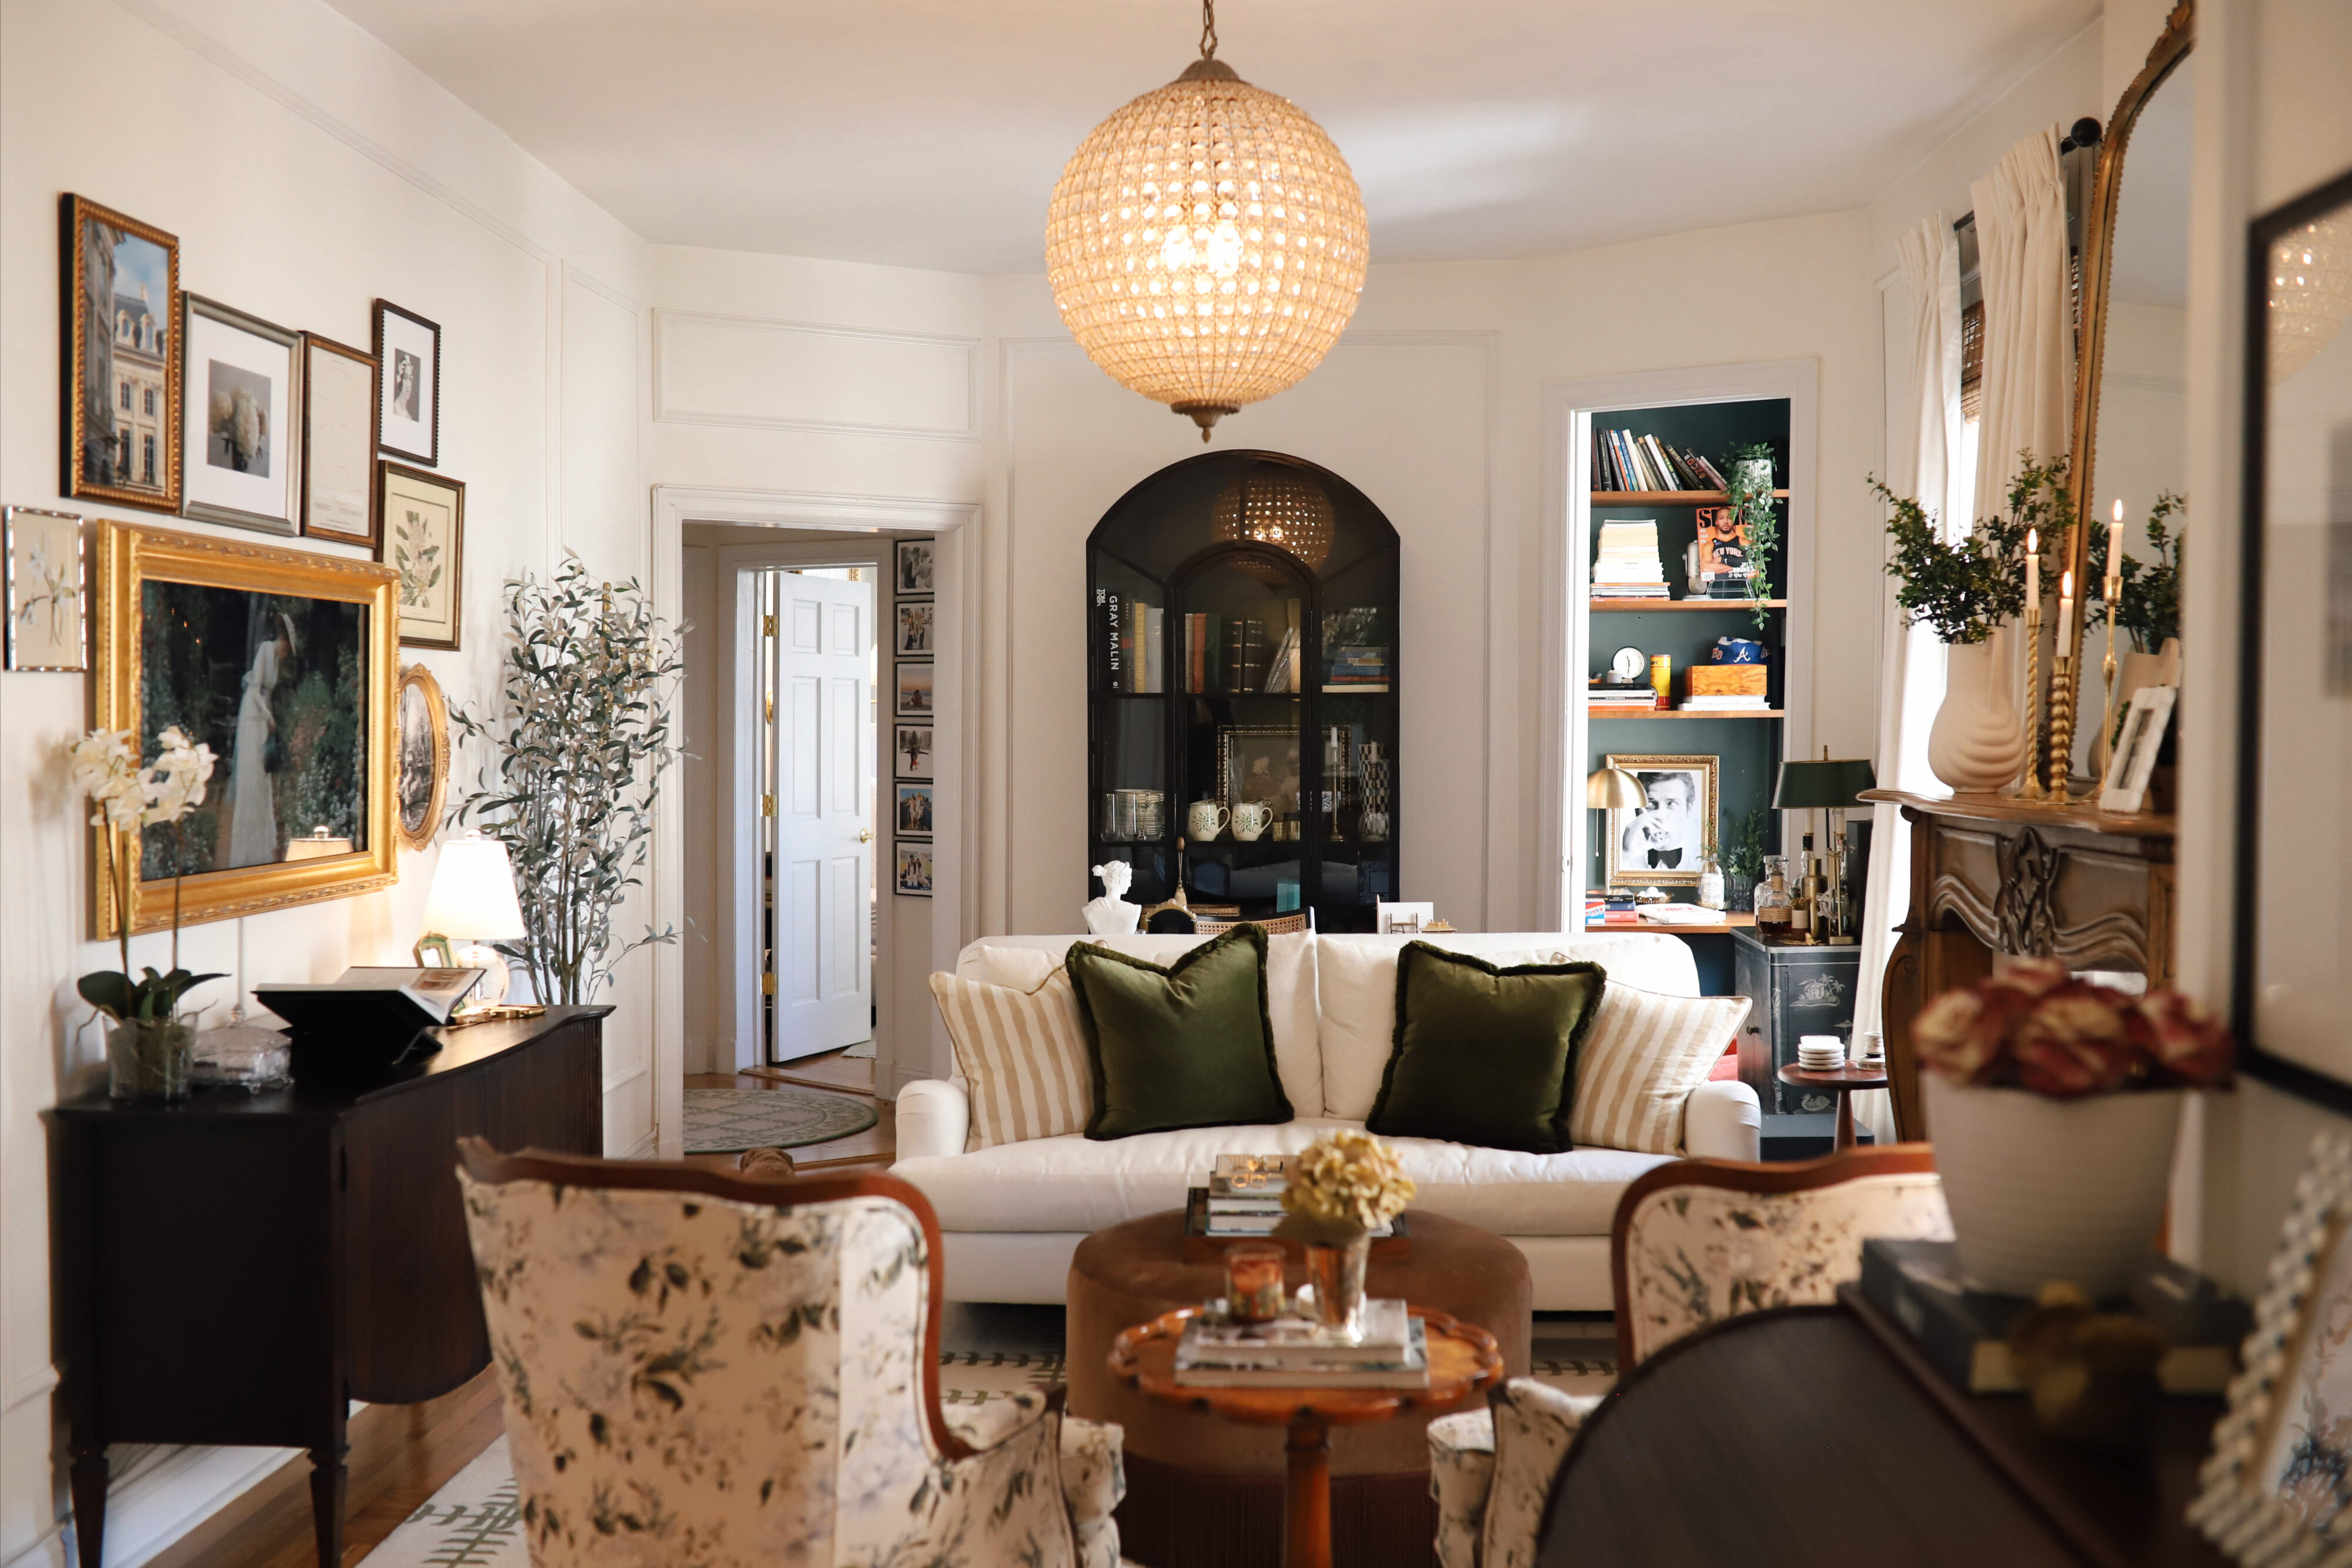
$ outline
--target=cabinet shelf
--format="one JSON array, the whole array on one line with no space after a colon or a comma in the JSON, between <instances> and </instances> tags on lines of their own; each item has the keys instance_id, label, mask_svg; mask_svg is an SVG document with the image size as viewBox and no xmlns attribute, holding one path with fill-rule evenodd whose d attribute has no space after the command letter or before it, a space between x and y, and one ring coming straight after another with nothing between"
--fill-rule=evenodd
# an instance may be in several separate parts
<instances>
[{"instance_id":1,"label":"cabinet shelf","mask_svg":"<svg viewBox=\"0 0 2352 1568\"><path fill-rule=\"evenodd\" d=\"M1612 491L1594 490L1590 493L1590 503L1595 506L1655 505L1700 505L1721 504L1727 501L1726 492L1718 490L1654 491ZM1775 499L1787 499L1790 492L1785 488L1775 488L1771 493Z\"/></svg>"},{"instance_id":2,"label":"cabinet shelf","mask_svg":"<svg viewBox=\"0 0 2352 1568\"><path fill-rule=\"evenodd\" d=\"M1697 711L1669 710L1622 713L1589 713L1589 720L1595 723L1620 720L1635 721L1675 719L1779 719L1786 716L1785 710L1768 709L1762 710Z\"/></svg>"},{"instance_id":3,"label":"cabinet shelf","mask_svg":"<svg viewBox=\"0 0 2352 1568\"><path fill-rule=\"evenodd\" d=\"M1594 614L1621 613L1751 612L1758 607L1755 601L1744 599L1721 600L1692 598L1653 600L1594 600L1590 601L1590 610ZM1764 601L1761 607L1768 610L1784 610L1789 606L1786 598Z\"/></svg>"}]
</instances>

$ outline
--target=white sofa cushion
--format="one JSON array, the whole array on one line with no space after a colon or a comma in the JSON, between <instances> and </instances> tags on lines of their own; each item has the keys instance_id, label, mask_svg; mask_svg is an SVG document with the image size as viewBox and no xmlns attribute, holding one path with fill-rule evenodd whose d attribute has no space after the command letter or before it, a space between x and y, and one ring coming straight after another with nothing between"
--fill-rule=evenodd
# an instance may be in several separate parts
<instances>
[{"instance_id":1,"label":"white sofa cushion","mask_svg":"<svg viewBox=\"0 0 2352 1568\"><path fill-rule=\"evenodd\" d=\"M1670 995L1697 996L1697 973L1688 943L1664 933L1628 933L1572 935L1451 933L1420 936L1325 936L1318 938L1316 961L1320 998L1322 1107L1328 1115L1360 1120L1370 1113L1393 1043L1398 954L1408 941L1422 940L1499 965L1589 960L1602 965L1612 981Z\"/></svg>"},{"instance_id":2,"label":"white sofa cushion","mask_svg":"<svg viewBox=\"0 0 2352 1568\"><path fill-rule=\"evenodd\" d=\"M1696 998L1661 995L1612 980L1605 988L1591 1027L1577 1053L1570 1131L1573 1143L1673 1155L1683 1149L1685 1103L1726 1052L1751 1004L1746 997Z\"/></svg>"},{"instance_id":3,"label":"white sofa cushion","mask_svg":"<svg viewBox=\"0 0 2352 1568\"><path fill-rule=\"evenodd\" d=\"M891 1172L924 1191L946 1232L1028 1231L1083 1233L1184 1206L1187 1186L1203 1184L1217 1155L1223 1153L1295 1153L1328 1131L1361 1123L1328 1117L1301 1117L1286 1124L1187 1129L1100 1142L1072 1136L1033 1140L966 1154L901 1159ZM1411 1138L1388 1140L1419 1189L1414 1207L1510 1236L1607 1236L1619 1197L1632 1181L1669 1156L1594 1147L1545 1155Z\"/></svg>"},{"instance_id":4,"label":"white sofa cushion","mask_svg":"<svg viewBox=\"0 0 2352 1568\"><path fill-rule=\"evenodd\" d=\"M1318 937L1310 933L1270 935L1266 951L1266 992L1278 1077L1296 1115L1319 1115L1323 1106L1322 1071L1318 1012ZM1134 936L1098 938L1078 936L986 937L967 946L959 959L958 975L992 985L1029 989L1065 961L1068 948L1077 942L1097 941L1114 951L1164 966L1209 937L1140 934Z\"/></svg>"},{"instance_id":5,"label":"white sofa cushion","mask_svg":"<svg viewBox=\"0 0 2352 1568\"><path fill-rule=\"evenodd\" d=\"M1050 968L1034 986L1024 988L986 983L940 972L929 977L930 988L950 1038L970 1100L969 1150L1036 1138L1083 1133L1094 1106L1089 1058L1071 977L1065 969Z\"/></svg>"}]
</instances>

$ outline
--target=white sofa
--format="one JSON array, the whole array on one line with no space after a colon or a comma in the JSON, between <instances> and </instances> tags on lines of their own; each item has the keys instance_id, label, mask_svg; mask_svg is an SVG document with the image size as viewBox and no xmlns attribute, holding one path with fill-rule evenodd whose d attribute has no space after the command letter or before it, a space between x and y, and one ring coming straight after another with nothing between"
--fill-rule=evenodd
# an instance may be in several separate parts
<instances>
[{"instance_id":1,"label":"white sofa","mask_svg":"<svg viewBox=\"0 0 2352 1568\"><path fill-rule=\"evenodd\" d=\"M1267 980L1278 1072L1297 1119L1284 1124L1190 1129L1098 1142L1070 1134L965 1152L970 1106L961 1081L925 1080L906 1086L896 1103L898 1175L930 1200L944 1235L946 1293L950 1300L1042 1303L1064 1301L1067 1268L1077 1243L1091 1231L1182 1205L1220 1152L1293 1153L1332 1128L1363 1125L1392 1044L1397 952L1409 938L1305 934L1270 939ZM1497 1231L1528 1255L1537 1310L1606 1310L1611 1306L1610 1227L1619 1197L1633 1179L1673 1156L1596 1147L1546 1155L1403 1137L1392 1141L1420 1192L1414 1207ZM1690 947L1670 934L1622 933L1448 934L1425 939L1502 964L1549 961L1555 953L1603 965L1614 981L1658 993L1698 995ZM1735 1081L1701 1083L1685 1101L1683 1152L1696 1156L1754 1161L1759 1156L1761 1111L1753 1090ZM961 951L957 973L986 983L1034 985L1081 936L986 937ZM1137 936L1108 944L1130 955L1166 964L1202 937Z\"/></svg>"}]
</instances>

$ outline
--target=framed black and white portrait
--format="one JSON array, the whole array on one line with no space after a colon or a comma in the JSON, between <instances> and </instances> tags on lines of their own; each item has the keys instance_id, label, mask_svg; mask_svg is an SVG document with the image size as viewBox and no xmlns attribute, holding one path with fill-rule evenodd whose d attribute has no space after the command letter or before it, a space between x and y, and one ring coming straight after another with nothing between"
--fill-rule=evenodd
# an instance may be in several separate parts
<instances>
[{"instance_id":1,"label":"framed black and white portrait","mask_svg":"<svg viewBox=\"0 0 2352 1568\"><path fill-rule=\"evenodd\" d=\"M1719 799L1719 758L1713 756L1633 754L1609 754L1605 762L1631 773L1642 786L1647 801L1643 807L1612 809L1607 814L1604 862L1606 881L1611 886L1696 885L1715 845Z\"/></svg>"},{"instance_id":2,"label":"framed black and white portrait","mask_svg":"<svg viewBox=\"0 0 2352 1568\"><path fill-rule=\"evenodd\" d=\"M896 665L895 716L901 718L931 718L935 712L934 685L934 665L929 662L900 663Z\"/></svg>"},{"instance_id":3,"label":"framed black and white portrait","mask_svg":"<svg viewBox=\"0 0 2352 1568\"><path fill-rule=\"evenodd\" d=\"M933 847L931 843L900 841L895 847L893 890L898 895L924 897L933 896Z\"/></svg>"},{"instance_id":4,"label":"framed black and white portrait","mask_svg":"<svg viewBox=\"0 0 2352 1568\"><path fill-rule=\"evenodd\" d=\"M899 602L896 607L895 653L899 655L929 655L934 653L935 604L929 601Z\"/></svg>"},{"instance_id":5,"label":"framed black and white portrait","mask_svg":"<svg viewBox=\"0 0 2352 1568\"><path fill-rule=\"evenodd\" d=\"M167 512L179 510L181 484L180 439L181 340L176 237L70 193L60 199L65 257L63 329L65 458L62 493Z\"/></svg>"},{"instance_id":6,"label":"framed black and white portrait","mask_svg":"<svg viewBox=\"0 0 2352 1568\"><path fill-rule=\"evenodd\" d=\"M907 779L929 779L934 776L933 757L934 739L932 727L928 725L900 724L894 727L893 742L894 772L896 777Z\"/></svg>"},{"instance_id":7,"label":"framed black and white portrait","mask_svg":"<svg viewBox=\"0 0 2352 1568\"><path fill-rule=\"evenodd\" d=\"M300 411L300 335L196 295L183 295L182 448L185 455L181 512L190 517L284 535L297 533L299 520L296 424Z\"/></svg>"},{"instance_id":8,"label":"framed black and white portrait","mask_svg":"<svg viewBox=\"0 0 2352 1568\"><path fill-rule=\"evenodd\" d=\"M378 365L379 402L376 444L383 452L433 468L438 462L438 401L440 387L441 329L438 325L388 301L374 301L373 347Z\"/></svg>"},{"instance_id":9,"label":"framed black and white portrait","mask_svg":"<svg viewBox=\"0 0 2352 1568\"><path fill-rule=\"evenodd\" d=\"M930 538L899 540L896 545L896 591L900 595L927 595L935 592L935 540Z\"/></svg>"},{"instance_id":10,"label":"framed black and white portrait","mask_svg":"<svg viewBox=\"0 0 2352 1568\"><path fill-rule=\"evenodd\" d=\"M307 537L373 548L377 543L373 488L376 364L372 355L308 332L303 333L301 507L301 531Z\"/></svg>"},{"instance_id":11,"label":"framed black and white portrait","mask_svg":"<svg viewBox=\"0 0 2352 1568\"><path fill-rule=\"evenodd\" d=\"M896 784L895 829L896 834L928 837L933 833L933 785L927 783L902 783Z\"/></svg>"}]
</instances>

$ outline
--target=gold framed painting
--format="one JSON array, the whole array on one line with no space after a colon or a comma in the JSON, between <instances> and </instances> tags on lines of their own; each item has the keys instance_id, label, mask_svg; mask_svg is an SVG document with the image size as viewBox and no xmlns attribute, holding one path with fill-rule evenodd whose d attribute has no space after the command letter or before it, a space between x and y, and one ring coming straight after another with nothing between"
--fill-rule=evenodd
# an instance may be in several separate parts
<instances>
[{"instance_id":1,"label":"gold framed painting","mask_svg":"<svg viewBox=\"0 0 2352 1568\"><path fill-rule=\"evenodd\" d=\"M138 869L123 910L106 874L109 828L92 828L92 935L100 938L169 925L176 898L184 923L195 924L377 890L396 881L395 713L397 574L375 564L107 520L97 534L95 722L109 729L131 731L140 757L152 755L161 730L177 725L218 758L205 803L181 824L119 835L114 852Z\"/></svg>"},{"instance_id":2,"label":"gold framed painting","mask_svg":"<svg viewBox=\"0 0 2352 1568\"><path fill-rule=\"evenodd\" d=\"M420 664L404 667L399 680L396 712L398 819L401 841L410 849L427 849L446 816L450 750L446 699L432 671Z\"/></svg>"},{"instance_id":3,"label":"gold framed painting","mask_svg":"<svg viewBox=\"0 0 2352 1568\"><path fill-rule=\"evenodd\" d=\"M60 198L63 274L63 495L176 513L182 505L180 396L183 351L178 281L178 242L173 235L69 193Z\"/></svg>"},{"instance_id":4,"label":"gold framed painting","mask_svg":"<svg viewBox=\"0 0 2352 1568\"><path fill-rule=\"evenodd\" d=\"M1709 755L1608 754L1605 764L1632 773L1643 786L1647 803L1641 807L1612 809L1607 813L1604 862L1606 883L1612 887L1696 885L1717 842L1720 758Z\"/></svg>"},{"instance_id":5,"label":"gold framed painting","mask_svg":"<svg viewBox=\"0 0 2352 1568\"><path fill-rule=\"evenodd\" d=\"M459 650L465 485L445 476L380 459L377 465L378 559L397 573L399 606L399 641L404 646L449 651Z\"/></svg>"}]
</instances>

